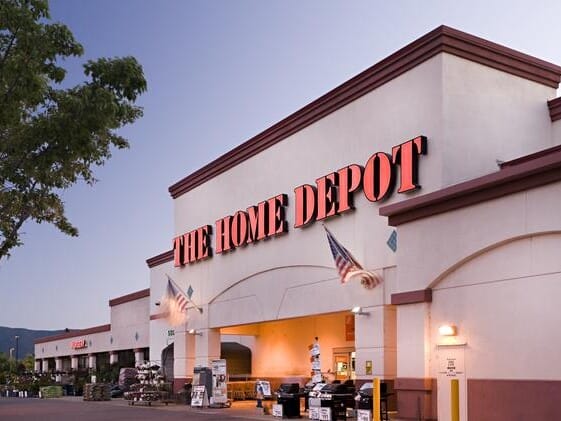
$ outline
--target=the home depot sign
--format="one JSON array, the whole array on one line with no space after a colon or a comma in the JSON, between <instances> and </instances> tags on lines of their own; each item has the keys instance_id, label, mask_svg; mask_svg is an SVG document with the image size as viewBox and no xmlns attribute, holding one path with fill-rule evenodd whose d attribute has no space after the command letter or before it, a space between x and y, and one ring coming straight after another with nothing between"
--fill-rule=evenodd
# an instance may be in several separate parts
<instances>
[{"instance_id":1,"label":"the home depot sign","mask_svg":"<svg viewBox=\"0 0 561 421\"><path fill-rule=\"evenodd\" d=\"M427 153L427 139L422 135L392 148L391 155L384 152L375 152L364 165L352 164L316 179L314 184L305 184L294 188L294 228L301 228L316 221L344 213L354 208L352 196L361 190L366 198L372 202L382 201L392 194L399 175L399 184L398 193L410 192L419 188L418 179L418 158ZM239 210L216 221L214 225L215 235L214 251L219 254L230 251L247 244L256 242L288 232L288 222L286 218L288 202L288 194L279 194L243 210ZM211 237L214 226L206 225L174 238L173 243L175 266L182 266L212 257Z\"/></svg>"}]
</instances>

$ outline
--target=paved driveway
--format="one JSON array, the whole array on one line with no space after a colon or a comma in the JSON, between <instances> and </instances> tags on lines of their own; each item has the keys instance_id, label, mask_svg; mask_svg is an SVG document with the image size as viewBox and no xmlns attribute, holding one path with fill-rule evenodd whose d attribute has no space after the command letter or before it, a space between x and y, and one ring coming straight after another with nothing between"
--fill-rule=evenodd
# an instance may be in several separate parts
<instances>
[{"instance_id":1,"label":"paved driveway","mask_svg":"<svg viewBox=\"0 0 561 421\"><path fill-rule=\"evenodd\" d=\"M90 402L84 401L80 398L67 397L56 399L42 399L0 398L0 420L4 421L13 420L63 421L68 420L92 421L99 420L107 421L146 420L168 421L175 420L265 420L274 421L273 416L264 416L255 407L255 402L250 401L237 403L231 408L223 409L196 409L183 405L177 405L171 404L167 406L156 404L152 406L129 406L126 401L119 399L101 402Z\"/></svg>"}]
</instances>

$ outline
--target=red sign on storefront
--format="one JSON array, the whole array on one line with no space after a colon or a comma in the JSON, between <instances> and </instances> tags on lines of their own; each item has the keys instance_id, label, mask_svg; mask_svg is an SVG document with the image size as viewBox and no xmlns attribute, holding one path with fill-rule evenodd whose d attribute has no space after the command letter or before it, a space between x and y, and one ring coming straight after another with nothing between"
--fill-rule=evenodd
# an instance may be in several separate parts
<instances>
[{"instance_id":1,"label":"red sign on storefront","mask_svg":"<svg viewBox=\"0 0 561 421\"><path fill-rule=\"evenodd\" d=\"M317 179L314 184L304 184L294 189L295 212L294 217L294 228L302 228L314 222L347 212L353 209L353 195L360 190L371 203L386 200L392 193L399 179L398 193L410 192L419 188L418 177L418 158L427 153L427 137L418 136L392 148L391 154L383 152L376 152L366 161L365 165L352 164ZM289 232L285 208L288 204L288 195L280 194L271 198L222 218L216 221L214 227L216 237L215 252L221 254L252 243ZM206 225L173 238L174 266L179 267L212 257L211 235L214 226Z\"/></svg>"},{"instance_id":2,"label":"red sign on storefront","mask_svg":"<svg viewBox=\"0 0 561 421\"><path fill-rule=\"evenodd\" d=\"M82 349L87 347L87 343L85 339L81 339L83 340L73 341L71 343L71 348L74 349Z\"/></svg>"}]
</instances>

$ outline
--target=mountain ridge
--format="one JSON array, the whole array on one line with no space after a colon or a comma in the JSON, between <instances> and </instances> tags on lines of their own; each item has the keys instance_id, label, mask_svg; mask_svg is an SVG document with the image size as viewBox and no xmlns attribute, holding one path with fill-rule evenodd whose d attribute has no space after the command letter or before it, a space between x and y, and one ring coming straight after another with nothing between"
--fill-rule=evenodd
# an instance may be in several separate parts
<instances>
[{"instance_id":1,"label":"mountain ridge","mask_svg":"<svg viewBox=\"0 0 561 421\"><path fill-rule=\"evenodd\" d=\"M11 348L14 348L13 355L15 359L16 338L14 337L19 336L18 343L18 359L22 359L29 354L34 355L34 341L39 338L58 334L63 332L66 330L37 330L22 328L15 328L0 326L0 352L4 353L9 356Z\"/></svg>"}]
</instances>

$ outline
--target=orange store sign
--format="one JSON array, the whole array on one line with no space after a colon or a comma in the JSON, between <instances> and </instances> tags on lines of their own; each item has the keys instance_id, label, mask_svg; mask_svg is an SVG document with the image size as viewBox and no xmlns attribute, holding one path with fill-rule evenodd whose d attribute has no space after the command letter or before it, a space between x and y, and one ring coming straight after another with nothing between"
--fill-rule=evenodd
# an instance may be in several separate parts
<instances>
[{"instance_id":1,"label":"orange store sign","mask_svg":"<svg viewBox=\"0 0 561 421\"><path fill-rule=\"evenodd\" d=\"M384 201L393 193L399 174L399 184L398 193L410 192L420 188L418 181L418 157L427 153L427 137L419 136L392 148L391 154L376 152L366 162L364 166L352 164L316 179L314 184L304 184L294 189L294 228L301 228L316 221L325 219L354 209L353 200L354 194L361 190L366 198L372 202ZM288 202L288 194L280 194L271 198L222 218L216 221L214 226L216 238L214 251L218 254L231 251L239 247L289 232L286 218ZM213 230L213 225L206 225L173 238L174 266L182 266L212 257L211 237Z\"/></svg>"},{"instance_id":2,"label":"orange store sign","mask_svg":"<svg viewBox=\"0 0 561 421\"><path fill-rule=\"evenodd\" d=\"M83 340L72 341L71 344L71 348L74 349L82 349L87 347L87 343L85 339L81 339Z\"/></svg>"}]
</instances>

